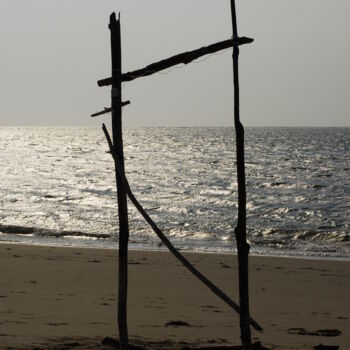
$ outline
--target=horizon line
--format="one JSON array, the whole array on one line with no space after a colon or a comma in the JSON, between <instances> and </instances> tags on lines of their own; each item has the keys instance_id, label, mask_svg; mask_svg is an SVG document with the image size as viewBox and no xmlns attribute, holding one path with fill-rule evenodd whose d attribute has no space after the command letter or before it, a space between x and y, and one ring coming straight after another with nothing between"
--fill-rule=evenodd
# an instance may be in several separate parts
<instances>
[{"instance_id":1,"label":"horizon line","mask_svg":"<svg viewBox=\"0 0 350 350\"><path fill-rule=\"evenodd\" d=\"M101 126L79 125L0 125L0 128L98 128ZM271 125L263 126L245 125L244 128L350 128L350 125L340 125L314 126L310 125L304 126L299 126L283 125L277 126ZM235 125L230 125L222 126L224 125L210 126L201 126L197 125L189 126L172 126L157 125L153 126L123 126L123 128L182 128L235 128Z\"/></svg>"}]
</instances>

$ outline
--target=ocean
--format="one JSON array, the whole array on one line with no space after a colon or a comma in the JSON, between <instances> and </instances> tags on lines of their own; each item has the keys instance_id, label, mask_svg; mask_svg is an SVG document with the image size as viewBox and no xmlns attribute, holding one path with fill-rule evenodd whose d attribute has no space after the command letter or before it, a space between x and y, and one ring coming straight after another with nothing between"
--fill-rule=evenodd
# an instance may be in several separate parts
<instances>
[{"instance_id":1,"label":"ocean","mask_svg":"<svg viewBox=\"0 0 350 350\"><path fill-rule=\"evenodd\" d=\"M0 241L47 245L116 248L118 240L118 221L114 166L101 128L0 128L0 202ZM247 232L252 254L350 259L350 128L246 128ZM235 161L235 132L233 128L125 128L124 133L124 146L126 173L135 196L175 246L184 251L213 252L227 253L236 251L234 233L237 217L237 187ZM166 250L148 225L129 201L130 237L130 249Z\"/></svg>"}]
</instances>

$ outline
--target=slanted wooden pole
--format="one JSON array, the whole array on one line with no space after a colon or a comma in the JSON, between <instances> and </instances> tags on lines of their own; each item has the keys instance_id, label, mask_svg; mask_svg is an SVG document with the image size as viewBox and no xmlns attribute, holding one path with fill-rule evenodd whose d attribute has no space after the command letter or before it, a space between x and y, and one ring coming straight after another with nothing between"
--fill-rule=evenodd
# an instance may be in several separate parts
<instances>
[{"instance_id":1,"label":"slanted wooden pole","mask_svg":"<svg viewBox=\"0 0 350 350\"><path fill-rule=\"evenodd\" d=\"M130 187L129 183L124 173L121 172L121 168L119 164L118 156L115 151L108 131L105 125L103 124L102 128L107 140L109 146L110 152L114 159L116 167L116 171L118 172L123 183L125 189L130 200L134 205L159 238L174 256L195 276L215 294L234 310L240 314L240 309L238 305L228 296L214 284L208 279L187 260L172 244L144 209L133 194ZM263 330L259 324L253 319L250 319L250 323L256 330L261 331Z\"/></svg>"},{"instance_id":2,"label":"slanted wooden pole","mask_svg":"<svg viewBox=\"0 0 350 350\"><path fill-rule=\"evenodd\" d=\"M128 247L129 231L128 222L127 199L126 192L121 179L116 169L116 176L118 203L119 227L119 258L118 293L118 323L120 342L122 350L128 349L127 307L128 261ZM111 37L112 75L113 79L111 93L112 107L112 135L114 148L120 162L121 171L125 173L124 164L123 144L122 135L122 107L121 68L122 63L121 56L121 44L120 19L116 20L115 12L110 15L110 21L109 26Z\"/></svg>"},{"instance_id":3,"label":"slanted wooden pole","mask_svg":"<svg viewBox=\"0 0 350 350\"><path fill-rule=\"evenodd\" d=\"M236 147L238 194L238 221L235 229L235 233L237 245L239 270L239 289L240 311L240 322L242 349L249 349L251 345L250 316L249 309L248 257L250 248L246 238L246 192L245 171L244 148L244 128L240 120L239 72L238 70L239 46L234 44L233 49L233 72L234 94L234 121L236 133ZM238 38L237 29L237 22L236 15L235 0L231 0L231 8L233 39Z\"/></svg>"}]
</instances>

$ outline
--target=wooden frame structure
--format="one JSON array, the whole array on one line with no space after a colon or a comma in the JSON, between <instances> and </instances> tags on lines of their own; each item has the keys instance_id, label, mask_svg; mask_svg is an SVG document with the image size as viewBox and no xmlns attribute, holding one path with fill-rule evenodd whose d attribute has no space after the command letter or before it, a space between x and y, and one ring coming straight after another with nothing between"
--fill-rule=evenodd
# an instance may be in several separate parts
<instances>
[{"instance_id":1,"label":"wooden frame structure","mask_svg":"<svg viewBox=\"0 0 350 350\"><path fill-rule=\"evenodd\" d=\"M129 230L127 204L127 196L169 250L183 265L215 294L236 311L240 314L241 343L243 349L250 349L252 345L250 327L262 332L261 326L250 317L249 306L248 281L248 264L249 246L246 239L246 197L244 147L244 128L240 120L238 63L239 51L239 46L253 42L253 38L239 37L237 33L237 26L235 0L230 0L231 4L232 30L233 34L231 39L215 43L195 50L182 53L152 64L140 69L122 74L121 36L120 25L120 15L117 20L114 12L110 17L109 27L111 36L112 76L98 81L98 86L111 86L111 107L93 114L93 117L107 113L112 112L112 139L104 123L102 128L107 140L109 148L114 160L118 200L119 230L119 267L118 290L118 323L121 349L128 349L129 342L127 323L128 249ZM125 174L122 132L122 107L128 105L130 101L122 102L122 82L129 81L142 77L148 76L181 63L187 64L200 57L225 49L233 47L234 120L236 135L237 178L238 182L238 220L235 232L237 246L239 270L239 306L229 297L192 265L171 243L143 208L133 194Z\"/></svg>"}]
</instances>

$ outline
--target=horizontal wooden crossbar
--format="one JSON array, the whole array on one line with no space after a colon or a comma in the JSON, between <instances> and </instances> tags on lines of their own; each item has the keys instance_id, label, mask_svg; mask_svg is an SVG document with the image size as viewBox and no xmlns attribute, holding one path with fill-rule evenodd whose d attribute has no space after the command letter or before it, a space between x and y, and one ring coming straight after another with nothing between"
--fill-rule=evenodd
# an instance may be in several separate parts
<instances>
[{"instance_id":1,"label":"horizontal wooden crossbar","mask_svg":"<svg viewBox=\"0 0 350 350\"><path fill-rule=\"evenodd\" d=\"M91 114L91 117L94 117L105 114L112 112L112 108L107 108L105 107L103 111L97 112L93 114Z\"/></svg>"},{"instance_id":2,"label":"horizontal wooden crossbar","mask_svg":"<svg viewBox=\"0 0 350 350\"><path fill-rule=\"evenodd\" d=\"M182 53L160 61L151 64L141 69L121 74L121 82L131 81L138 78L151 75L163 70L170 68L180 63L187 64L205 55L210 54L238 45L248 44L254 41L252 38L244 37L239 37L223 41L212 44L195 50ZM112 84L112 76L98 81L97 83L100 87L104 86L108 86Z\"/></svg>"}]
</instances>

